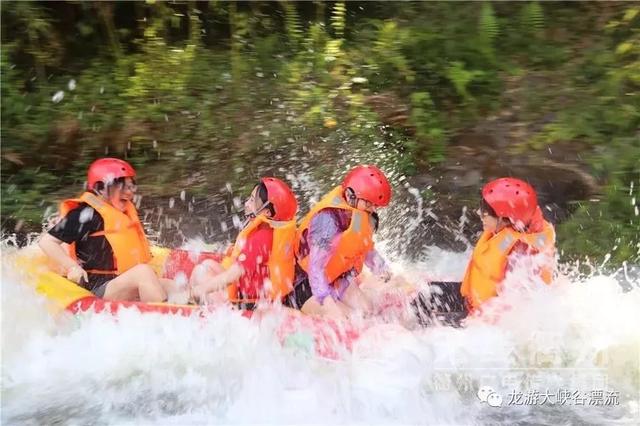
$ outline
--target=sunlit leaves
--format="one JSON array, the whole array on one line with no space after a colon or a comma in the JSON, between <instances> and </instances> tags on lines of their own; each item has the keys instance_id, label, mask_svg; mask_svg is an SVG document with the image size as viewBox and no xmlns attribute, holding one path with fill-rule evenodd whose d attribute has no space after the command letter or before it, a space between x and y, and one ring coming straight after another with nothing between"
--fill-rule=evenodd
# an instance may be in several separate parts
<instances>
[{"instance_id":1,"label":"sunlit leaves","mask_svg":"<svg viewBox=\"0 0 640 426\"><path fill-rule=\"evenodd\" d=\"M497 20L495 16L493 7L490 2L484 2L481 7L480 15L478 23L478 27L480 47L484 54L488 57L493 57L493 44L495 39L499 33L499 28Z\"/></svg>"}]
</instances>

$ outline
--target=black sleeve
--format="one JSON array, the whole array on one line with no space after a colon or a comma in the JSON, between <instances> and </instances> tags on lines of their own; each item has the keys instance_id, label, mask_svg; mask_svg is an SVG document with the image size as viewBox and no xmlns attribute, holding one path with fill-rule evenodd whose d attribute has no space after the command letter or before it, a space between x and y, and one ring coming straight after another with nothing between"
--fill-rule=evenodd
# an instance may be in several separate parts
<instances>
[{"instance_id":1,"label":"black sleeve","mask_svg":"<svg viewBox=\"0 0 640 426\"><path fill-rule=\"evenodd\" d=\"M99 231L102 223L101 218L93 208L85 204L78 207L72 210L47 232L51 235L66 243L71 243L79 241L86 238L91 233Z\"/></svg>"}]
</instances>

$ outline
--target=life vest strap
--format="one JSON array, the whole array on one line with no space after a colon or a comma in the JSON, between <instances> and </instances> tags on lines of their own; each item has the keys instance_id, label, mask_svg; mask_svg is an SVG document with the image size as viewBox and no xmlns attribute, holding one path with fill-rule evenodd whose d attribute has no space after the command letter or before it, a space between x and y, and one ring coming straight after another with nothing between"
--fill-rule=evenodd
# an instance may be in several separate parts
<instances>
[{"instance_id":1,"label":"life vest strap","mask_svg":"<svg viewBox=\"0 0 640 426\"><path fill-rule=\"evenodd\" d=\"M242 300L244 301L232 301L233 306L241 310L245 310L252 311L256 309L256 306L257 300L252 301L246 300Z\"/></svg>"},{"instance_id":2,"label":"life vest strap","mask_svg":"<svg viewBox=\"0 0 640 426\"><path fill-rule=\"evenodd\" d=\"M234 297L229 298L230 302L235 306L254 305L252 309L254 309L257 302L258 302L259 298L253 298L247 297L240 291L236 288ZM249 308L243 307L240 309L247 309Z\"/></svg>"}]
</instances>

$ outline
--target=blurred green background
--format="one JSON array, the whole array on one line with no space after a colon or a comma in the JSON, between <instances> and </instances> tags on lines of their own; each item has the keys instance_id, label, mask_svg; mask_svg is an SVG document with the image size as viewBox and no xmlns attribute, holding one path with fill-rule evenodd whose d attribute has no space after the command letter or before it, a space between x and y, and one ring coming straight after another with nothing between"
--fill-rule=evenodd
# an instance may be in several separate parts
<instances>
[{"instance_id":1,"label":"blurred green background","mask_svg":"<svg viewBox=\"0 0 640 426\"><path fill-rule=\"evenodd\" d=\"M39 229L46 207L80 190L88 162L106 154L127 158L140 170L141 191L149 202L176 195L183 187L203 198L228 184L240 189L250 187L260 173L298 173L301 163L312 177L337 176L356 161L373 161L392 171L395 183L411 182L426 203L433 199L444 217L459 217L461 205L475 206L482 182L507 172L532 181L558 224L558 240L566 259L611 254L613 263L640 260L640 4L627 2L265 2L180 1L172 2L2 2L2 231Z\"/></svg>"}]
</instances>

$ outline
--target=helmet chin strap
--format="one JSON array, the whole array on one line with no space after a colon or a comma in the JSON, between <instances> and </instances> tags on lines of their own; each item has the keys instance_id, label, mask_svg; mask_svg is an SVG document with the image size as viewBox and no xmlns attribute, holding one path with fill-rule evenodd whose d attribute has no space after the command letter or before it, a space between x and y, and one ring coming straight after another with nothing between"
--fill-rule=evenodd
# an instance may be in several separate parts
<instances>
[{"instance_id":1,"label":"helmet chin strap","mask_svg":"<svg viewBox=\"0 0 640 426\"><path fill-rule=\"evenodd\" d=\"M271 205L271 201L267 201L259 208L250 213L245 215L245 220L243 224L243 228L247 226L251 220L255 219L259 213L258 213L267 208Z\"/></svg>"},{"instance_id":2,"label":"helmet chin strap","mask_svg":"<svg viewBox=\"0 0 640 426\"><path fill-rule=\"evenodd\" d=\"M351 188L347 188L344 192L346 201L351 207L356 208L358 200L354 190Z\"/></svg>"},{"instance_id":3,"label":"helmet chin strap","mask_svg":"<svg viewBox=\"0 0 640 426\"><path fill-rule=\"evenodd\" d=\"M498 230L504 229L505 227L510 226L518 232L526 232L529 227L529 224L525 224L521 221L513 221L512 219L508 218L500 218L499 229ZM504 226L500 226L501 224Z\"/></svg>"},{"instance_id":4,"label":"helmet chin strap","mask_svg":"<svg viewBox=\"0 0 640 426\"><path fill-rule=\"evenodd\" d=\"M358 209L358 201L361 200L367 203L372 204L372 203L365 199L359 198L357 196L352 188L347 188L345 191L345 198L347 202L347 204L354 208ZM359 209L364 211L366 209Z\"/></svg>"},{"instance_id":5,"label":"helmet chin strap","mask_svg":"<svg viewBox=\"0 0 640 426\"><path fill-rule=\"evenodd\" d=\"M516 221L515 223L512 222L513 227L519 232L526 232L529 228L530 223L526 224L524 222L520 221Z\"/></svg>"},{"instance_id":6,"label":"helmet chin strap","mask_svg":"<svg viewBox=\"0 0 640 426\"><path fill-rule=\"evenodd\" d=\"M98 196L106 200L110 199L109 198L109 196L107 188L106 187L101 190L93 189L92 192Z\"/></svg>"}]
</instances>

